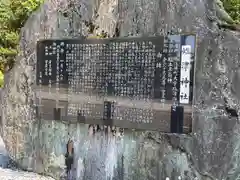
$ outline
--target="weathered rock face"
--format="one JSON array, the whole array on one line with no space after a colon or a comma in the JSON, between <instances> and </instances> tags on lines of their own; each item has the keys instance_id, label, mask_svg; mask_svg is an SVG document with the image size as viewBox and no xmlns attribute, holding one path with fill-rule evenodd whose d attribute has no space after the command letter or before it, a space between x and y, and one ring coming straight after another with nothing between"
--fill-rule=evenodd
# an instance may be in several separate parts
<instances>
[{"instance_id":1,"label":"weathered rock face","mask_svg":"<svg viewBox=\"0 0 240 180\"><path fill-rule=\"evenodd\" d=\"M191 136L148 134L143 134L133 137L133 142L130 137L126 137L124 141L125 147L117 142L109 142L105 149L113 150L104 154L111 154L116 146L123 147L125 174L124 179L164 179L168 177L176 179L180 176L186 179L225 179L234 180L240 178L240 135L239 121L235 118L230 118L224 109L223 97L227 98L230 105L239 110L240 88L239 83L240 75L239 71L240 55L240 35L235 32L220 30L214 23L209 21L206 16L215 16L214 3L208 0L197 1L161 0L146 0L140 1L128 0L75 0L73 6L69 7L68 1L56 1L52 0L43 5L40 10L31 16L22 30L21 45L22 52L18 57L14 69L6 75L2 111L3 125L0 131L7 149L11 156L22 168L50 175L58 179L63 170L66 143L70 135L75 141L78 156L76 160L77 177L92 175L91 179L103 179L107 176L111 176L112 166L118 163L115 157L119 154L114 152L112 157L104 155L97 151L100 145L110 141L99 138L98 140L87 136L84 127L79 125L68 126L55 121L50 122L38 121L35 115L33 104L35 99L32 87L35 82L36 48L36 40L47 38L82 37L98 32L89 32L89 27L85 26L85 21L90 22L99 27L98 31L104 30L110 36L114 36L117 28L120 32L120 36L162 35L171 30L178 32L194 32L198 35L195 83L195 92L193 132ZM97 164L94 173L90 171L89 164ZM103 160L104 168L100 168ZM69 13L62 13L67 9ZM110 157L108 161L104 160Z\"/></svg>"}]
</instances>

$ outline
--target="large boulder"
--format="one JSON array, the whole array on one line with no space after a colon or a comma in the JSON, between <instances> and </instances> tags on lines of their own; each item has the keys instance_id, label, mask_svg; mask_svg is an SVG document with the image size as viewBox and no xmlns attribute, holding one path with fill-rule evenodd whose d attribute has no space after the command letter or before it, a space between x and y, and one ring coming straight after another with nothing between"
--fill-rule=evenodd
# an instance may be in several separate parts
<instances>
[{"instance_id":1,"label":"large boulder","mask_svg":"<svg viewBox=\"0 0 240 180\"><path fill-rule=\"evenodd\" d=\"M144 0L140 1L130 0L72 0L73 6L69 6L70 1L64 0L51 0L42 5L40 9L30 17L22 30L20 46L21 52L17 58L15 66L5 77L5 86L3 90L2 111L2 121L1 134L11 157L24 169L52 176L59 180L64 168L64 155L66 151L66 143L70 136L75 142L75 149L77 149L76 170L76 175L80 177L86 176L90 179L103 179L107 176L112 176L115 167L119 162L118 154L112 146L119 146L114 142L109 143L101 149L100 146L110 140L98 140L85 135L85 127L81 125L69 125L54 121L39 121L36 117L36 113L34 108L35 96L33 89L36 79L35 75L36 57L36 43L38 39L76 37L81 38L104 30L110 37L115 35L117 29L121 36L165 35L170 31L189 33L196 32L198 39L194 94L193 133L189 135L165 135L158 133L144 133L131 137L125 137L125 145L122 163L125 175L123 179L164 179L168 177L175 180L180 176L186 179L227 179L232 180L240 178L240 140L239 132L240 126L237 118L230 117L226 112L224 106L224 96L233 108L239 109L240 88L239 83L240 76L239 69L240 58L239 54L240 40L240 33L219 29L214 22L209 20L209 16L214 17L216 13L214 1L204 0L200 1L188 0ZM85 22L90 22L95 26L99 26L98 30L92 32ZM102 155L99 149L112 150L112 157L109 151Z\"/></svg>"}]
</instances>

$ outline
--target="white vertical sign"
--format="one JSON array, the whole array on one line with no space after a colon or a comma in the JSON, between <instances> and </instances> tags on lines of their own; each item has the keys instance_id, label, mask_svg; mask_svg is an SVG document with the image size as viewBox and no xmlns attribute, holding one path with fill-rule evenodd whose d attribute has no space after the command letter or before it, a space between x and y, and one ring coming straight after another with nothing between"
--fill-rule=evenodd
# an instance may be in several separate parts
<instances>
[{"instance_id":1,"label":"white vertical sign","mask_svg":"<svg viewBox=\"0 0 240 180\"><path fill-rule=\"evenodd\" d=\"M183 45L181 49L181 63L180 80L180 91L179 95L180 103L184 104L188 104L189 103L190 89L190 79L191 57L191 46L189 45Z\"/></svg>"}]
</instances>

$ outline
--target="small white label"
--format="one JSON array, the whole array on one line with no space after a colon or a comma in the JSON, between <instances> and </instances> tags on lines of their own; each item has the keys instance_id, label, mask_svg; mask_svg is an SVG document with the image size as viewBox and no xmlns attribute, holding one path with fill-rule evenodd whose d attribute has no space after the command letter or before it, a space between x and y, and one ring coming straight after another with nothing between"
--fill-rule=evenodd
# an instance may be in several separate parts
<instances>
[{"instance_id":1,"label":"small white label","mask_svg":"<svg viewBox=\"0 0 240 180\"><path fill-rule=\"evenodd\" d=\"M184 45L182 46L181 57L181 63L180 80L180 92L179 97L181 105L182 104L187 104L189 103L190 89L190 79L191 57L191 46L189 45Z\"/></svg>"}]
</instances>

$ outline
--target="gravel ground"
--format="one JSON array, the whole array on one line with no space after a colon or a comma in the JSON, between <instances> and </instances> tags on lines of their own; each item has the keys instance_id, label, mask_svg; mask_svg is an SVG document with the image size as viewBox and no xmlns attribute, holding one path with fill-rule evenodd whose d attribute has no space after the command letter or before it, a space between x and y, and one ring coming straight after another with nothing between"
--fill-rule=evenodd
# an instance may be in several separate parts
<instances>
[{"instance_id":1,"label":"gravel ground","mask_svg":"<svg viewBox=\"0 0 240 180\"><path fill-rule=\"evenodd\" d=\"M54 180L53 178L45 177L38 175L34 173L26 172L22 171L18 171L9 169L6 169L0 168L0 179L3 180Z\"/></svg>"},{"instance_id":2,"label":"gravel ground","mask_svg":"<svg viewBox=\"0 0 240 180\"><path fill-rule=\"evenodd\" d=\"M21 170L17 170L14 166L7 154L7 152L5 148L4 144L1 137L0 138L0 180L55 180L52 178L48 177L44 177L34 173L22 171Z\"/></svg>"}]
</instances>

